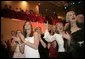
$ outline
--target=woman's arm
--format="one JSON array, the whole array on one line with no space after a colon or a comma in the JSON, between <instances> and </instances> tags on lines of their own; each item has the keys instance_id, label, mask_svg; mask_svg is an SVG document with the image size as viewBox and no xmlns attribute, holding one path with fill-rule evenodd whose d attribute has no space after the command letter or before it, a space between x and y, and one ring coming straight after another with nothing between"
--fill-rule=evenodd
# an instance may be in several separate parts
<instances>
[{"instance_id":1,"label":"woman's arm","mask_svg":"<svg viewBox=\"0 0 85 59\"><path fill-rule=\"evenodd\" d=\"M13 53L14 52L17 46L17 45L14 40L14 38L11 43L11 48Z\"/></svg>"},{"instance_id":2,"label":"woman's arm","mask_svg":"<svg viewBox=\"0 0 85 59\"><path fill-rule=\"evenodd\" d=\"M24 43L21 43L20 37L13 37L15 42L15 43L19 45L19 49L22 54L24 53L24 49L25 45Z\"/></svg>"},{"instance_id":3,"label":"woman's arm","mask_svg":"<svg viewBox=\"0 0 85 59\"><path fill-rule=\"evenodd\" d=\"M48 20L47 23L45 27L46 27L45 30L44 37L43 37L47 42L51 41L49 39L49 34L50 36L48 29Z\"/></svg>"},{"instance_id":4,"label":"woman's arm","mask_svg":"<svg viewBox=\"0 0 85 59\"><path fill-rule=\"evenodd\" d=\"M23 36L21 39L24 43L25 44L35 49L38 49L39 43L39 37L37 32L35 32L34 35L34 43L31 43L25 40L25 38Z\"/></svg>"},{"instance_id":5,"label":"woman's arm","mask_svg":"<svg viewBox=\"0 0 85 59\"><path fill-rule=\"evenodd\" d=\"M40 41L43 47L46 48L47 45L46 44L41 38Z\"/></svg>"},{"instance_id":6,"label":"woman's arm","mask_svg":"<svg viewBox=\"0 0 85 59\"><path fill-rule=\"evenodd\" d=\"M63 36L64 38L68 40L71 40L71 35L67 32L65 33L64 31Z\"/></svg>"},{"instance_id":7,"label":"woman's arm","mask_svg":"<svg viewBox=\"0 0 85 59\"><path fill-rule=\"evenodd\" d=\"M69 27L69 23L66 23L64 27L64 31L65 30Z\"/></svg>"},{"instance_id":8,"label":"woman's arm","mask_svg":"<svg viewBox=\"0 0 85 59\"><path fill-rule=\"evenodd\" d=\"M51 43L48 43L47 47L48 47L49 50Z\"/></svg>"},{"instance_id":9,"label":"woman's arm","mask_svg":"<svg viewBox=\"0 0 85 59\"><path fill-rule=\"evenodd\" d=\"M71 35L67 32L63 34L63 36L66 40L67 38L68 46L70 46Z\"/></svg>"},{"instance_id":10,"label":"woman's arm","mask_svg":"<svg viewBox=\"0 0 85 59\"><path fill-rule=\"evenodd\" d=\"M19 49L22 54L24 53L24 49L25 45L26 44L23 43L19 44Z\"/></svg>"},{"instance_id":11,"label":"woman's arm","mask_svg":"<svg viewBox=\"0 0 85 59\"><path fill-rule=\"evenodd\" d=\"M48 30L48 20L45 26L45 29Z\"/></svg>"}]
</instances>

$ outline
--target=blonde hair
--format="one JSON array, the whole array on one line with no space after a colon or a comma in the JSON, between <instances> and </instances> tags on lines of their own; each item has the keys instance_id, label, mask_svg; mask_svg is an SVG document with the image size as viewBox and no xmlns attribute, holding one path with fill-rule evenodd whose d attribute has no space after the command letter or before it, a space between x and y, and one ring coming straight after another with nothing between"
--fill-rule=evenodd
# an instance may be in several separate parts
<instances>
[{"instance_id":1,"label":"blonde hair","mask_svg":"<svg viewBox=\"0 0 85 59\"><path fill-rule=\"evenodd\" d=\"M43 30L40 28L42 27L37 27L36 26L35 31L39 28L41 29L39 30Z\"/></svg>"},{"instance_id":2,"label":"blonde hair","mask_svg":"<svg viewBox=\"0 0 85 59\"><path fill-rule=\"evenodd\" d=\"M71 13L75 13L74 14L76 13L73 11L68 11L66 15L66 22L69 22L69 18Z\"/></svg>"}]
</instances>

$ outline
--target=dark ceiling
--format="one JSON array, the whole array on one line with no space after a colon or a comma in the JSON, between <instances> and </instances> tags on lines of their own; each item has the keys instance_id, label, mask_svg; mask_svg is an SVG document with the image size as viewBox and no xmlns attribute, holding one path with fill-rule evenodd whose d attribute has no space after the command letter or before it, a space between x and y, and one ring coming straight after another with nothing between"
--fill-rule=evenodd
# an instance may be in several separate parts
<instances>
[{"instance_id":1,"label":"dark ceiling","mask_svg":"<svg viewBox=\"0 0 85 59\"><path fill-rule=\"evenodd\" d=\"M71 10L75 11L78 15L80 13L84 13L84 2L82 1L37 1L37 3L40 3L40 13L44 15L48 14L46 13L51 14L56 13L56 14L64 17L67 11Z\"/></svg>"}]
</instances>

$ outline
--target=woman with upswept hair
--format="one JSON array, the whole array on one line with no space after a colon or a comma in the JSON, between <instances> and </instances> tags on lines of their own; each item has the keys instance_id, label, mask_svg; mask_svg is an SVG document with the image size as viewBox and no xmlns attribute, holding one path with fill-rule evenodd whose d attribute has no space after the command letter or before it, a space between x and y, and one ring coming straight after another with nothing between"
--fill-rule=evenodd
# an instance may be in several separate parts
<instances>
[{"instance_id":1,"label":"woman with upswept hair","mask_svg":"<svg viewBox=\"0 0 85 59\"><path fill-rule=\"evenodd\" d=\"M76 20L76 15L74 11L69 11L68 13L67 11L66 18L67 23L68 21L68 26L66 30L68 29L68 31L69 31L71 35L70 47L69 51L70 50L72 58L80 58L84 57L84 53L82 51L84 51L84 49L81 51L82 46L84 43L84 37L83 39L84 36L82 31L81 28L78 27L76 22L77 18Z\"/></svg>"}]
</instances>

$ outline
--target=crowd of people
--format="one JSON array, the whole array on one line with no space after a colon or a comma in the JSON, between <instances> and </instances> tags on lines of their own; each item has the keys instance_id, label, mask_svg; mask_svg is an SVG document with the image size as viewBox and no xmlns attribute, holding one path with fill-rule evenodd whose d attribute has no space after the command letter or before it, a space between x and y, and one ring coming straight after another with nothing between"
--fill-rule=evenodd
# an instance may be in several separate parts
<instances>
[{"instance_id":1,"label":"crowd of people","mask_svg":"<svg viewBox=\"0 0 85 59\"><path fill-rule=\"evenodd\" d=\"M48 20L45 25L46 28L44 33L42 33L42 31L41 27L36 27L34 31L33 30L31 22L27 21L24 23L23 27L23 31L20 30L14 31L11 32L12 38L8 41L10 42L6 42L2 40L2 51L3 49L2 53L4 54L1 54L10 58L83 58L84 56L84 37L83 39L84 35L84 15L82 14L80 14L76 16L76 13L73 11L68 11L66 15L66 23L64 23L61 21L56 22L54 26L54 24L50 24L49 25ZM5 51L5 50L8 50L5 52L9 53L4 55ZM3 35L2 38L0 39L3 39ZM29 20L31 19L30 17Z\"/></svg>"},{"instance_id":2,"label":"crowd of people","mask_svg":"<svg viewBox=\"0 0 85 59\"><path fill-rule=\"evenodd\" d=\"M19 8L18 7L14 8L13 7L9 5L5 5L2 9L1 7L1 15L2 17L11 18L17 19L30 21L35 22L46 23L47 21L51 24L55 24L60 20L62 19L58 19L57 14L56 13L51 15L50 13L47 14L43 16L42 14L38 13L37 13L33 10L28 10L28 9L24 11L23 9Z\"/></svg>"}]
</instances>

